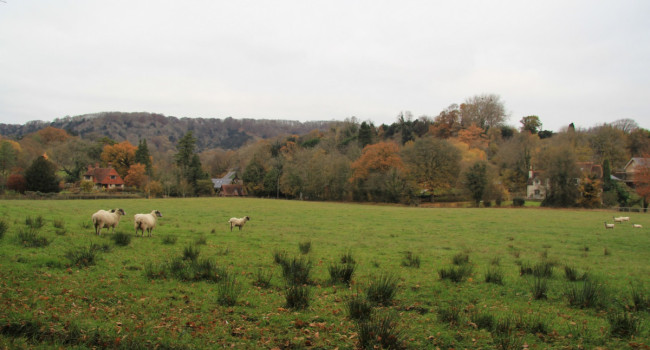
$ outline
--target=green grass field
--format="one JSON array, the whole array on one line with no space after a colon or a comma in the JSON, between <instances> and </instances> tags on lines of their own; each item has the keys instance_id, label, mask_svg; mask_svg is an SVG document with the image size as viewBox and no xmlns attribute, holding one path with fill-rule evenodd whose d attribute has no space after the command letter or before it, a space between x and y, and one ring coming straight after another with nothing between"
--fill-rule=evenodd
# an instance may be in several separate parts
<instances>
[{"instance_id":1,"label":"green grass field","mask_svg":"<svg viewBox=\"0 0 650 350\"><path fill-rule=\"evenodd\" d=\"M619 213L606 211L493 208L472 209L428 208L254 199L193 198L189 199L41 201L0 201L0 219L7 227L0 241L0 348L220 348L347 348L389 346L412 348L560 348L647 348L650 344L650 215L630 212L631 221L606 230L603 223ZM296 257L311 262L305 307L289 306L283 269L273 258L284 251L288 260ZM381 276L395 279L396 294L382 303L373 305L369 321L359 320L348 313L353 301L364 302ZM127 211L115 232L131 236L127 245L119 245L107 229L97 238L91 225L91 216L97 209L119 208ZM134 237L133 213L148 213L155 208L163 212L152 237ZM330 282L330 268L348 252L356 262L350 285ZM190 246L211 266L204 279L177 277L172 270L187 277L189 260L182 260ZM252 217L241 231L230 232L229 217ZM25 221L41 216L43 227L29 229ZM569 281L564 273L567 266L577 272L577 281ZM440 278L461 270L468 273L457 278ZM298 247L311 242L306 255ZM535 278L538 269L545 269L545 277ZM259 283L270 276L270 286ZM632 228L632 223L643 224L643 228ZM223 301L226 294L235 305Z\"/></svg>"}]
</instances>

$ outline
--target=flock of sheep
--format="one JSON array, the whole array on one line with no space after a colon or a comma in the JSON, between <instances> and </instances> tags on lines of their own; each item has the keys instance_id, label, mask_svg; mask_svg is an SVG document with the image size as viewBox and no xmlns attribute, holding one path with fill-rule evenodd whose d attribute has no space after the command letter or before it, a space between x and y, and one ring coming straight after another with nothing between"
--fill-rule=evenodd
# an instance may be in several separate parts
<instances>
[{"instance_id":1,"label":"flock of sheep","mask_svg":"<svg viewBox=\"0 0 650 350\"><path fill-rule=\"evenodd\" d=\"M615 222L610 224L605 221L605 228L608 229L612 229L615 227L615 223L619 223L628 222L630 221L630 217L624 216L626 217L620 216L622 217L613 217L614 221ZM642 228L642 225L640 224L632 224L633 228Z\"/></svg>"},{"instance_id":2,"label":"flock of sheep","mask_svg":"<svg viewBox=\"0 0 650 350\"><path fill-rule=\"evenodd\" d=\"M112 233L114 233L115 229L119 223L121 216L125 215L125 211L120 208L109 210L99 210L92 215L92 220L96 235L101 235L101 228L112 228ZM141 236L144 236L145 229L150 237L152 236L152 232L156 225L157 221L157 217L163 217L159 210L153 210L151 213L134 215L134 223L135 235L137 236L138 231L142 232ZM238 227L240 231L246 222L250 220L249 215L242 218L234 218L229 219L231 233L234 226Z\"/></svg>"}]
</instances>

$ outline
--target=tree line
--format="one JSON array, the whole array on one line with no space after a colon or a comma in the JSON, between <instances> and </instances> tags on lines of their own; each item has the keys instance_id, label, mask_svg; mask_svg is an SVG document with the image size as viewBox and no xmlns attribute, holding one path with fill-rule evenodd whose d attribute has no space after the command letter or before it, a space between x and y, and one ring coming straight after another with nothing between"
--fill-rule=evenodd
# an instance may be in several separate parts
<instances>
[{"instance_id":1,"label":"tree line","mask_svg":"<svg viewBox=\"0 0 650 350\"><path fill-rule=\"evenodd\" d=\"M130 190L141 191L153 196L193 196L214 194L210 178L220 177L231 170L236 170L249 194L255 196L317 200L390 202L414 204L423 201L473 201L477 206L525 197L530 170L541 172L550 185L543 205L566 207L628 206L637 202L647 206L646 183L640 171L634 189L611 179L632 157L647 157L650 153L650 132L638 126L634 120L622 119L589 128L577 128L572 124L557 132L544 130L541 117L533 115L520 117L516 127L509 124L503 101L496 95L478 95L469 98L459 105L454 103L434 117L426 116L415 117L407 111L398 114L394 123L378 125L354 117L303 133L252 139L235 149L197 147L198 139L190 129L169 147L140 138L136 146L126 139L120 142L106 136L83 137L49 126L17 139L3 138L0 150L0 171L3 190L30 190L29 169L37 162L51 162L59 190L92 190L80 179L88 164L100 163L105 166L110 163L124 179ZM580 172L579 162L591 162L603 167L603 176Z\"/></svg>"}]
</instances>

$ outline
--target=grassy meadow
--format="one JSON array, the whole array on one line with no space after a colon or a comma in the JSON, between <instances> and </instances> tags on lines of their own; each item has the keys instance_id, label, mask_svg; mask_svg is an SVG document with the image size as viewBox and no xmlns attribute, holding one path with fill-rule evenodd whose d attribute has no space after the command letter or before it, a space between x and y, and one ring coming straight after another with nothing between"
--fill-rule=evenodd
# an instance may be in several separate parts
<instances>
[{"instance_id":1,"label":"grassy meadow","mask_svg":"<svg viewBox=\"0 0 650 350\"><path fill-rule=\"evenodd\" d=\"M603 221L612 222L617 212L528 208L428 208L236 198L193 198L189 199L67 200L0 201L0 348L215 348L220 347L286 349L313 348L492 348L512 349L531 348L648 348L650 344L650 214L630 213L631 221L606 230ZM94 234L90 217L97 209L123 208L126 213L114 234L104 229L99 237ZM163 213L151 237L134 236L133 213L148 213L155 208ZM229 229L229 217L251 216L242 231ZM290 276L302 273L303 281L292 284Z\"/></svg>"}]
</instances>

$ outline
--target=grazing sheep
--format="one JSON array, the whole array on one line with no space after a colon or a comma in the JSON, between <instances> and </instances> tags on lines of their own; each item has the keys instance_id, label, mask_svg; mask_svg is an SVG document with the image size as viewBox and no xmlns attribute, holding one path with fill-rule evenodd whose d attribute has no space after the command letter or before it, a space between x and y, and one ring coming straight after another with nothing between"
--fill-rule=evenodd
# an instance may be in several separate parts
<instances>
[{"instance_id":1,"label":"grazing sheep","mask_svg":"<svg viewBox=\"0 0 650 350\"><path fill-rule=\"evenodd\" d=\"M620 217L618 218L622 220L620 221L630 221L630 217Z\"/></svg>"},{"instance_id":2,"label":"grazing sheep","mask_svg":"<svg viewBox=\"0 0 650 350\"><path fill-rule=\"evenodd\" d=\"M120 217L125 214L124 210L120 208L109 211L103 210L98 211L92 215L92 219L96 234L101 236L101 229L105 227L108 228L112 227L112 231L114 234L115 229L119 223Z\"/></svg>"},{"instance_id":3,"label":"grazing sheep","mask_svg":"<svg viewBox=\"0 0 650 350\"><path fill-rule=\"evenodd\" d=\"M633 224L633 228L642 228L642 225L640 224Z\"/></svg>"},{"instance_id":4,"label":"grazing sheep","mask_svg":"<svg viewBox=\"0 0 650 350\"><path fill-rule=\"evenodd\" d=\"M605 228L608 229L613 229L615 225L616 224L608 224L606 221L605 223Z\"/></svg>"},{"instance_id":5,"label":"grazing sheep","mask_svg":"<svg viewBox=\"0 0 650 350\"><path fill-rule=\"evenodd\" d=\"M624 217L613 217L615 223L622 223L624 221L623 218Z\"/></svg>"},{"instance_id":6,"label":"grazing sheep","mask_svg":"<svg viewBox=\"0 0 650 350\"><path fill-rule=\"evenodd\" d=\"M242 218L234 218L234 217L230 219L229 220L231 232L232 232L234 226L240 227L239 228L240 232L242 228L246 222L250 220L250 217L246 216Z\"/></svg>"},{"instance_id":7,"label":"grazing sheep","mask_svg":"<svg viewBox=\"0 0 650 350\"><path fill-rule=\"evenodd\" d=\"M135 234L137 237L137 233L140 229L142 232L143 237L145 229L148 233L148 236L151 237L151 232L156 227L157 217L163 217L159 210L154 210L148 214L134 214L134 222Z\"/></svg>"}]
</instances>

